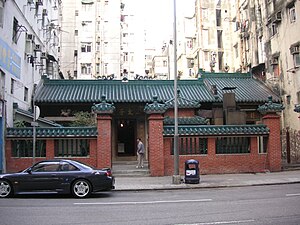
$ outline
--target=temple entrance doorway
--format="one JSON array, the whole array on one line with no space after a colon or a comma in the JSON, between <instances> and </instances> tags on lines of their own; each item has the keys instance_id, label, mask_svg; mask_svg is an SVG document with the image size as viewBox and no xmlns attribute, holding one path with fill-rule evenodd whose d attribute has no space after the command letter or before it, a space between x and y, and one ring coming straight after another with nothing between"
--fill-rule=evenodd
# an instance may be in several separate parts
<instances>
[{"instance_id":1,"label":"temple entrance doorway","mask_svg":"<svg viewBox=\"0 0 300 225\"><path fill-rule=\"evenodd\" d=\"M132 119L123 119L125 120L119 119L117 125L117 156L120 157L126 157L135 156L136 154L136 120Z\"/></svg>"}]
</instances>

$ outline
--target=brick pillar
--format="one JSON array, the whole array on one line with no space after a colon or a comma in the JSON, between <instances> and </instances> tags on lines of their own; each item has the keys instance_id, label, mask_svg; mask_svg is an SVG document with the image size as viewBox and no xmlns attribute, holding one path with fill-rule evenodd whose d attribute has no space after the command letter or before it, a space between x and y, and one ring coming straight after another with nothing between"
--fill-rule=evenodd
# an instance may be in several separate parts
<instances>
[{"instance_id":1,"label":"brick pillar","mask_svg":"<svg viewBox=\"0 0 300 225\"><path fill-rule=\"evenodd\" d=\"M163 115L166 111L168 107L166 104L158 102L158 97L153 95L153 103L145 105L144 111L149 115L148 120L149 126L148 124L149 132L148 151L149 155L148 157L149 161L150 169L151 176L165 176L164 159L164 150L163 127Z\"/></svg>"},{"instance_id":2,"label":"brick pillar","mask_svg":"<svg viewBox=\"0 0 300 225\"><path fill-rule=\"evenodd\" d=\"M164 152L163 145L164 147L163 140L163 116L160 114L153 114L148 117L149 128L149 140L148 144L149 156L149 160L151 176L164 176Z\"/></svg>"},{"instance_id":3,"label":"brick pillar","mask_svg":"<svg viewBox=\"0 0 300 225\"><path fill-rule=\"evenodd\" d=\"M112 166L112 138L111 133L112 124L111 126L112 116L110 115L101 115L101 114L97 116L97 128L98 132L97 141L97 157L96 162L97 168L102 168L107 167L111 168Z\"/></svg>"},{"instance_id":4,"label":"brick pillar","mask_svg":"<svg viewBox=\"0 0 300 225\"><path fill-rule=\"evenodd\" d=\"M105 96L101 96L101 103L97 104L92 107L92 112L96 114L97 116L97 133L98 131L97 142L96 167L101 168L107 167L111 168L112 166L112 113L114 112L115 108L112 104L106 102L106 98Z\"/></svg>"},{"instance_id":5,"label":"brick pillar","mask_svg":"<svg viewBox=\"0 0 300 225\"><path fill-rule=\"evenodd\" d=\"M269 166L269 170L272 171L280 171L281 169L281 150L280 121L280 117L277 113L281 112L284 108L284 106L283 105L278 103L274 103L271 96L268 97L268 102L263 105L259 106L258 109L264 116L263 117L263 123L268 127L270 131L269 136L267 152L267 162Z\"/></svg>"},{"instance_id":6,"label":"brick pillar","mask_svg":"<svg viewBox=\"0 0 300 225\"><path fill-rule=\"evenodd\" d=\"M267 151L267 158L270 172L271 171L280 171L281 169L281 151L282 153L281 146L280 125L280 116L276 114L268 114L263 117L263 122L270 130Z\"/></svg>"}]
</instances>

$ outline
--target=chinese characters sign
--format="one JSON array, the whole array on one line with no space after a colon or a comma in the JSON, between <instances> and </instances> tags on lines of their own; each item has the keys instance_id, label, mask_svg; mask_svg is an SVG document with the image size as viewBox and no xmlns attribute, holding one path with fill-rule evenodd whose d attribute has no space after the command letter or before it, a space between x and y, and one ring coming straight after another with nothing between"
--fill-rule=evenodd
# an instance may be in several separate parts
<instances>
[{"instance_id":1,"label":"chinese characters sign","mask_svg":"<svg viewBox=\"0 0 300 225\"><path fill-rule=\"evenodd\" d=\"M21 68L21 57L5 42L0 38L0 66L9 72L17 78L20 78Z\"/></svg>"}]
</instances>

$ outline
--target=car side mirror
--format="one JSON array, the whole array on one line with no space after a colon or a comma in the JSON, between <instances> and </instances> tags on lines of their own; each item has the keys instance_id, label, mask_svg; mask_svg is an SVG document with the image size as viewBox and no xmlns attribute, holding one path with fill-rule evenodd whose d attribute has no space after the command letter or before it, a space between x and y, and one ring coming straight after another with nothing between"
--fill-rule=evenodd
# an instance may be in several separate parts
<instances>
[{"instance_id":1,"label":"car side mirror","mask_svg":"<svg viewBox=\"0 0 300 225\"><path fill-rule=\"evenodd\" d=\"M32 168L28 168L26 172L29 174L32 174Z\"/></svg>"}]
</instances>

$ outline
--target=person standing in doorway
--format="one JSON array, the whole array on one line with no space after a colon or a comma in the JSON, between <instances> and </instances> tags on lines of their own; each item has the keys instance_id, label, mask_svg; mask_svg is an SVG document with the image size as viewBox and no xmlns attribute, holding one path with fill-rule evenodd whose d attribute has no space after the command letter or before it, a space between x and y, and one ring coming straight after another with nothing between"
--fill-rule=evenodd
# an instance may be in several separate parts
<instances>
[{"instance_id":1,"label":"person standing in doorway","mask_svg":"<svg viewBox=\"0 0 300 225\"><path fill-rule=\"evenodd\" d=\"M136 167L137 168L143 168L143 164L145 151L144 145L140 138L137 138L137 153L138 163Z\"/></svg>"}]
</instances>

